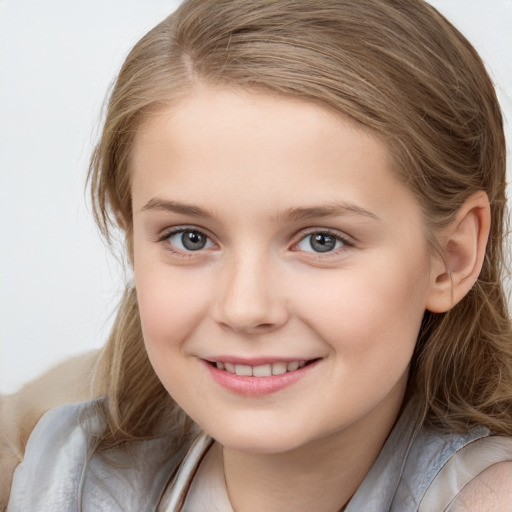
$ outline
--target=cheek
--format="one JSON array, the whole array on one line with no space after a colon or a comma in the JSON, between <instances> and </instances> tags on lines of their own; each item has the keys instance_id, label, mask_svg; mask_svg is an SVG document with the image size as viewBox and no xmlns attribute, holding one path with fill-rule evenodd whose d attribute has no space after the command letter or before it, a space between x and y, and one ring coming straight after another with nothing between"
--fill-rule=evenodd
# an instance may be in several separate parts
<instances>
[{"instance_id":1,"label":"cheek","mask_svg":"<svg viewBox=\"0 0 512 512\"><path fill-rule=\"evenodd\" d=\"M173 272L171 268L159 262L146 262L142 260L136 261L134 268L136 289L142 328L145 342L148 349L155 348L157 349L180 343L194 327L204 308L204 290L197 283L197 279L192 279L187 272Z\"/></svg>"},{"instance_id":2,"label":"cheek","mask_svg":"<svg viewBox=\"0 0 512 512\"><path fill-rule=\"evenodd\" d=\"M383 353L411 352L414 347L424 313L428 280L428 260L420 258L416 259L417 263L402 264L395 258L389 258L378 265L349 269L333 276L327 276L324 283L319 283L306 294L296 291L295 295L306 299L300 304L301 314L320 335L336 350L341 350L355 357L371 357L372 352L377 358Z\"/></svg>"}]
</instances>

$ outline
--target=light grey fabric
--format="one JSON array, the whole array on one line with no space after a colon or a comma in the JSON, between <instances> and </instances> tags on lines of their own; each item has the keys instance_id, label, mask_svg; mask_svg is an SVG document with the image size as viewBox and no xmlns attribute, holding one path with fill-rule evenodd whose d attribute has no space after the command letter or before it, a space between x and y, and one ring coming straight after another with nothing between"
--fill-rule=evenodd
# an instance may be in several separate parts
<instances>
[{"instance_id":1,"label":"light grey fabric","mask_svg":"<svg viewBox=\"0 0 512 512\"><path fill-rule=\"evenodd\" d=\"M40 420L29 440L24 461L15 471L8 512L135 512L163 510L158 506L164 494L166 505L171 502L170 490L182 493L187 491L200 463L211 444L204 433L181 464L188 445L177 447L162 439L136 443L127 451L103 458L95 454L89 457L88 439L100 428L95 401L65 406L51 410ZM436 476L449 461L463 453L465 448L482 440L489 446L493 440L487 429L478 427L463 435L446 435L427 428L414 428L415 407L411 404L404 412L390 435L374 465L346 508L346 512L421 512L420 503L428 488L432 486ZM499 443L508 443L510 450L493 450L497 454L489 459L489 464L510 459L512 451L512 439L500 437ZM469 455L453 466L463 468L473 465ZM181 465L179 486L170 478ZM455 486L448 486L446 495L455 494L461 490ZM181 506L174 508L162 507L167 512L178 512Z\"/></svg>"},{"instance_id":2,"label":"light grey fabric","mask_svg":"<svg viewBox=\"0 0 512 512\"><path fill-rule=\"evenodd\" d=\"M79 491L86 450L86 440L81 424L77 421L81 407L69 406L64 408L57 408L49 412L39 421L30 438L25 451L25 459L16 469L13 479L9 504L7 508L8 512L26 512L31 511L60 512L75 511L79 510Z\"/></svg>"},{"instance_id":3,"label":"light grey fabric","mask_svg":"<svg viewBox=\"0 0 512 512\"><path fill-rule=\"evenodd\" d=\"M413 401L404 411L385 444L378 458L346 508L346 512L358 512L362 510L366 512L407 512L418 511L421 500L438 473L452 456L471 443L490 436L490 432L485 427L475 427L465 435L451 434L444 434L427 427L419 428L415 427L416 405ZM454 496L462 489L455 487L445 490Z\"/></svg>"},{"instance_id":4,"label":"light grey fabric","mask_svg":"<svg viewBox=\"0 0 512 512\"><path fill-rule=\"evenodd\" d=\"M483 427L474 427L466 435L448 434L442 434L426 427L420 430L410 450L393 503L393 511L399 512L416 511L425 493L439 472L451 458L470 444L489 437L489 430ZM450 491L454 497L461 489L454 486Z\"/></svg>"},{"instance_id":5,"label":"light grey fabric","mask_svg":"<svg viewBox=\"0 0 512 512\"><path fill-rule=\"evenodd\" d=\"M185 454L187 446L171 447L168 440L160 439L135 443L126 451L119 451L105 458L98 455L89 456L89 441L102 427L97 415L96 401L67 405L53 409L44 415L35 428L26 447L25 460L16 468L7 512L107 512L154 511L171 475Z\"/></svg>"}]
</instances>

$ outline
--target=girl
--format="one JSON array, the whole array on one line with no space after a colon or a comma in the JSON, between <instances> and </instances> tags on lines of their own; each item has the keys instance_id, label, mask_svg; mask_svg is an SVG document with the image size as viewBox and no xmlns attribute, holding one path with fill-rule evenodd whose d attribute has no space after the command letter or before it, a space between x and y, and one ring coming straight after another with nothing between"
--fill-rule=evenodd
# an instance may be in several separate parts
<instances>
[{"instance_id":1,"label":"girl","mask_svg":"<svg viewBox=\"0 0 512 512\"><path fill-rule=\"evenodd\" d=\"M96 371L102 398L49 411L37 425L15 474L8 510L319 511L508 510L512 497L512 337L502 281L505 210L505 145L500 111L492 85L478 56L464 37L428 4L412 0L237 1L189 0L137 44L124 64L111 95L103 133L91 162L90 181L98 224L109 241L115 224L123 231L134 277L121 303L115 326Z\"/></svg>"}]
</instances>

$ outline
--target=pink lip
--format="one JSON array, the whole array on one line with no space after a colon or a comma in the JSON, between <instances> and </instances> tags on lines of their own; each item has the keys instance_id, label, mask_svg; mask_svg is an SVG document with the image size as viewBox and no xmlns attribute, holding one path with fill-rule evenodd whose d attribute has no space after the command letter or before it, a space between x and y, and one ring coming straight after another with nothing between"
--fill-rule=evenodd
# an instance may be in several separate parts
<instances>
[{"instance_id":1,"label":"pink lip","mask_svg":"<svg viewBox=\"0 0 512 512\"><path fill-rule=\"evenodd\" d=\"M226 389L236 394L255 397L268 395L279 391L297 382L307 375L321 361L318 359L297 370L279 375L264 377L240 376L217 368L207 361L203 361L214 381ZM254 363L251 358L251 366L255 366L259 364L268 364L267 362L259 363ZM219 361L230 362L229 358L219 359ZM236 364L246 364L237 359ZM276 362L275 358L272 362Z\"/></svg>"}]
</instances>

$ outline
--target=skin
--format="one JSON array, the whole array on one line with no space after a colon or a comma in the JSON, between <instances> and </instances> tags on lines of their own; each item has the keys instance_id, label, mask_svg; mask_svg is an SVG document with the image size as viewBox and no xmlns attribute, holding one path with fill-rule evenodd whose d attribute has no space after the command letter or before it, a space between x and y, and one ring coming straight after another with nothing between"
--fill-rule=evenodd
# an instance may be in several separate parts
<instances>
[{"instance_id":1,"label":"skin","mask_svg":"<svg viewBox=\"0 0 512 512\"><path fill-rule=\"evenodd\" d=\"M349 121L312 104L262 94L197 86L187 99L147 119L136 137L132 156L133 244L134 273L145 343L153 367L169 393L202 428L223 445L224 468L229 496L235 510L336 510L350 499L376 458L399 413L407 383L409 365L424 311L440 297L439 285L447 282L433 275L444 271L444 262L434 259L427 250L424 222L415 196L397 179L392 160L383 141ZM207 362L227 359L245 360L318 360L300 380L278 391L262 396L246 396L224 388L213 379ZM333 250L319 254L311 245L311 233L327 233L337 242ZM192 251L183 247L181 228L207 236L204 248Z\"/></svg>"},{"instance_id":2,"label":"skin","mask_svg":"<svg viewBox=\"0 0 512 512\"><path fill-rule=\"evenodd\" d=\"M475 512L479 511L490 512L509 512L512 501L512 462L503 462L491 466L471 481L449 507L447 512Z\"/></svg>"}]
</instances>

